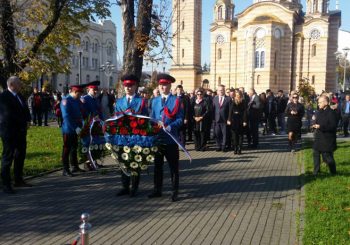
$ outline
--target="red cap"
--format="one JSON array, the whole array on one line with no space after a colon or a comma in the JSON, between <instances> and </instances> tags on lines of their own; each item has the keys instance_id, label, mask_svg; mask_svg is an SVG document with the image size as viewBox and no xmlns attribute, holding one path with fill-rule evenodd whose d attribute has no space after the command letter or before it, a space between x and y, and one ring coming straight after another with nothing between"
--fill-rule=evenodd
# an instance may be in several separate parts
<instances>
[{"instance_id":1,"label":"red cap","mask_svg":"<svg viewBox=\"0 0 350 245\"><path fill-rule=\"evenodd\" d=\"M84 92L83 87L84 86L78 85L72 85L71 88L72 91L81 92L81 93Z\"/></svg>"},{"instance_id":2,"label":"red cap","mask_svg":"<svg viewBox=\"0 0 350 245\"><path fill-rule=\"evenodd\" d=\"M138 82L135 80L123 80L123 85L127 87L130 87L136 84Z\"/></svg>"},{"instance_id":3,"label":"red cap","mask_svg":"<svg viewBox=\"0 0 350 245\"><path fill-rule=\"evenodd\" d=\"M87 88L98 89L99 84L100 86L100 81L95 81L91 82L87 84Z\"/></svg>"}]
</instances>

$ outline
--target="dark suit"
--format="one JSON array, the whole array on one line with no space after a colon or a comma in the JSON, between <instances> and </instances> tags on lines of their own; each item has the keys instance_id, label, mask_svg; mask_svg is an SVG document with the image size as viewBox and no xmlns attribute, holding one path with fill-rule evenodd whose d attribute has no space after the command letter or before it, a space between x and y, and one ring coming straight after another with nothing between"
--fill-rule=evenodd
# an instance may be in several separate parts
<instances>
[{"instance_id":1,"label":"dark suit","mask_svg":"<svg viewBox=\"0 0 350 245\"><path fill-rule=\"evenodd\" d=\"M259 134L258 134L260 115L261 114L260 107L260 100L259 96L255 94L250 99L247 110L248 116L249 130L250 128L253 143L253 147L257 147L259 140ZM248 138L248 142L251 142L250 138L249 140Z\"/></svg>"},{"instance_id":2,"label":"dark suit","mask_svg":"<svg viewBox=\"0 0 350 245\"><path fill-rule=\"evenodd\" d=\"M215 124L215 132L216 136L217 148L220 149L224 150L226 144L227 128L227 123L229 112L229 106L231 102L231 98L226 96L223 96L223 100L220 106L219 96L215 96L213 100L213 108Z\"/></svg>"},{"instance_id":3,"label":"dark suit","mask_svg":"<svg viewBox=\"0 0 350 245\"><path fill-rule=\"evenodd\" d=\"M9 90L5 90L0 96L0 134L3 146L1 175L4 186L11 186L11 180L10 171L12 160L14 163L14 172L15 182L19 183L23 182L23 169L26 152L26 143L27 125L31 120L29 109L23 96L17 93L19 99L12 94Z\"/></svg>"},{"instance_id":4,"label":"dark suit","mask_svg":"<svg viewBox=\"0 0 350 245\"><path fill-rule=\"evenodd\" d=\"M349 134L348 129L349 125L350 113L350 108L348 108L349 109L348 111L346 110L347 108L347 104L350 104L350 101L344 101L342 104L341 110L341 114L343 123L343 128L344 136L348 136Z\"/></svg>"}]
</instances>

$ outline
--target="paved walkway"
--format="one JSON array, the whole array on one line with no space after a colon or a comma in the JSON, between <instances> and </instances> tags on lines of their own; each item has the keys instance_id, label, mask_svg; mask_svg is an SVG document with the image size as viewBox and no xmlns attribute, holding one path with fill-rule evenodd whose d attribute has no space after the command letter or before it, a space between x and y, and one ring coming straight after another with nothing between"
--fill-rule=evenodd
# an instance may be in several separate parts
<instances>
[{"instance_id":1,"label":"paved walkway","mask_svg":"<svg viewBox=\"0 0 350 245\"><path fill-rule=\"evenodd\" d=\"M31 180L35 187L18 190L18 194L11 196L0 193L0 244L70 244L78 233L79 219L82 212L90 213L93 228L91 234L91 244L268 244L298 244L296 215L299 211L300 205L299 201L300 195L299 170L295 155L287 151L286 137L272 136L262 139L260 150L246 150L239 157L231 152L226 153L210 151L204 152L190 151L194 160L191 164L182 156L180 178L180 201L175 203L170 202L170 178L168 173L165 174L163 197L158 199L148 199L147 194L151 193L153 173L142 175L140 188L138 196L134 198L114 196L120 187L120 176L116 174L116 170L85 174L72 178L61 177L59 172Z\"/></svg>"}]
</instances>

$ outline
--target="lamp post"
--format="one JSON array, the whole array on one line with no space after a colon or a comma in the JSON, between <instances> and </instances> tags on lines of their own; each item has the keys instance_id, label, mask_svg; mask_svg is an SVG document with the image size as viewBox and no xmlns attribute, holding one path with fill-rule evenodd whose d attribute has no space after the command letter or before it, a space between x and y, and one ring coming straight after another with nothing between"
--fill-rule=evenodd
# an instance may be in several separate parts
<instances>
[{"instance_id":1,"label":"lamp post","mask_svg":"<svg viewBox=\"0 0 350 245\"><path fill-rule=\"evenodd\" d=\"M344 51L342 52L337 51L335 54L336 54L336 57L339 61L339 65L343 68L344 72L343 83L343 92L345 92L346 88L346 68L350 66L350 62L347 59L348 54L350 50L350 48L346 47L342 49Z\"/></svg>"},{"instance_id":2,"label":"lamp post","mask_svg":"<svg viewBox=\"0 0 350 245\"><path fill-rule=\"evenodd\" d=\"M78 63L79 69L78 67L79 71L79 78L78 83L79 85L82 84L82 59L83 49L81 46L78 50L79 58L79 65Z\"/></svg>"},{"instance_id":3,"label":"lamp post","mask_svg":"<svg viewBox=\"0 0 350 245\"><path fill-rule=\"evenodd\" d=\"M115 65L111 64L108 60L106 63L100 66L100 70L104 71L105 75L106 75L108 84L109 84L110 76L112 75L114 68L115 70Z\"/></svg>"}]
</instances>

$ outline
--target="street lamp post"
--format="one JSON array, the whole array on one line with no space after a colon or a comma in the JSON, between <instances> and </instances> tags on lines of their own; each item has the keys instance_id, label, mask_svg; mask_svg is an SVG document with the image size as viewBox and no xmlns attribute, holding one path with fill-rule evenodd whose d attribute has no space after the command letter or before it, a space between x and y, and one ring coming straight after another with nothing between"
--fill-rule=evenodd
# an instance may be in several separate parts
<instances>
[{"instance_id":1,"label":"street lamp post","mask_svg":"<svg viewBox=\"0 0 350 245\"><path fill-rule=\"evenodd\" d=\"M101 65L100 69L103 71L104 71L105 75L106 75L108 84L109 84L110 76L112 75L114 68L115 70L115 65L114 65L107 61L105 64Z\"/></svg>"},{"instance_id":2,"label":"street lamp post","mask_svg":"<svg viewBox=\"0 0 350 245\"><path fill-rule=\"evenodd\" d=\"M79 78L78 83L79 85L82 84L82 56L83 50L81 47L78 51L79 57L79 65L78 63L79 67Z\"/></svg>"},{"instance_id":3,"label":"street lamp post","mask_svg":"<svg viewBox=\"0 0 350 245\"><path fill-rule=\"evenodd\" d=\"M344 49L343 47L343 52L340 52L338 51L335 53L337 58L339 61L339 65L343 68L344 72L343 83L343 92L345 92L346 88L346 70L349 65L350 65L348 60L347 59L348 54L350 50L350 48L346 47Z\"/></svg>"}]
</instances>

